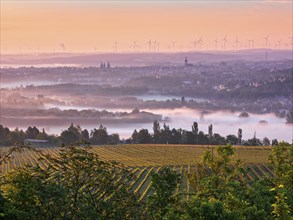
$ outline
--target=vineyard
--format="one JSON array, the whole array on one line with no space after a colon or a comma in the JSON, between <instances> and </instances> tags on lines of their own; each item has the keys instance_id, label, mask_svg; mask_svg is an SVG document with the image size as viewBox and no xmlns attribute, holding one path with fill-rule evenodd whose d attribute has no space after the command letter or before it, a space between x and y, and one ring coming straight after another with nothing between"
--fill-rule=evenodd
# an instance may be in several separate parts
<instances>
[{"instance_id":1,"label":"vineyard","mask_svg":"<svg viewBox=\"0 0 293 220\"><path fill-rule=\"evenodd\" d=\"M164 166L168 166L181 176L181 182L177 185L176 192L181 192L188 198L193 192L187 177L189 173L197 172L195 164L199 161L201 156L205 150L213 150L212 146L177 145L118 145L116 146L97 146L92 148L91 150L99 155L101 159L108 161L110 160L114 160L121 163L127 167L128 171L136 177L130 184L130 190L131 190L139 194L141 200L145 200L147 196L152 194L151 179L151 172L157 172ZM263 176L273 176L272 169L268 164L268 156L271 150L271 147L236 147L234 159L240 159L248 166L249 170L245 177L248 181L252 181L258 179ZM39 155L32 150L27 150L27 149L22 152L14 152L11 158L8 162L1 165L1 171L7 172L19 166L24 166L25 164L34 165L38 164L42 167L47 167L49 162L45 160L38 160ZM40 148L44 153L57 157L59 148ZM7 148L0 148L2 154L9 149ZM115 180L118 182L124 180L118 179Z\"/></svg>"}]
</instances>

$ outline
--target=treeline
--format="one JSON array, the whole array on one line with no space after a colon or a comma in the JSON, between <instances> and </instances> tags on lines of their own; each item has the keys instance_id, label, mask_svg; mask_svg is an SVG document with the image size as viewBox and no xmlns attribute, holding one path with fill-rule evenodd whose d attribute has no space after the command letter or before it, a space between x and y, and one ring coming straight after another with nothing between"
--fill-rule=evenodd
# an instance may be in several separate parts
<instances>
[{"instance_id":1,"label":"treeline","mask_svg":"<svg viewBox=\"0 0 293 220\"><path fill-rule=\"evenodd\" d=\"M274 139L271 141L266 137L261 140L255 136L250 139L246 140L242 140L242 129L239 128L238 131L237 136L232 134L228 135L224 137L217 133L213 133L213 124L209 125L207 135L203 131L199 131L198 123L195 121L191 127L191 131L186 130L182 129L172 129L164 123L162 129L158 121L154 121L153 126L153 133L151 134L147 129L135 130L134 131L131 138L126 141L129 143L134 143L145 144L149 143L160 144L194 144L209 145L207 144L216 145L223 145L228 144L237 145L256 146L260 146L278 145L278 140Z\"/></svg>"},{"instance_id":2,"label":"treeline","mask_svg":"<svg viewBox=\"0 0 293 220\"><path fill-rule=\"evenodd\" d=\"M242 140L242 129L239 128L237 135L231 134L225 137L213 132L213 124L209 125L207 134L199 130L197 121L191 127L191 131L180 129L171 128L164 123L162 127L161 127L159 122L155 120L153 124L153 132L151 133L146 129L134 130L131 137L125 140L121 140L118 133L109 134L106 127L100 125L98 129L95 128L89 132L87 129L83 129L78 125L73 125L73 123L65 130L61 132L59 136L47 134L44 129L41 131L36 127L29 127L24 131L17 128L11 131L6 127L0 126L0 145L11 145L15 143L23 143L25 139L30 139L47 140L50 145L73 144L79 142L84 141L93 145L101 145L125 143L128 144L180 144L221 145L229 144L233 145L256 146L267 146L271 145L273 146L278 145L278 140L274 139L271 141L266 137L261 140L255 136L247 140Z\"/></svg>"},{"instance_id":3,"label":"treeline","mask_svg":"<svg viewBox=\"0 0 293 220\"><path fill-rule=\"evenodd\" d=\"M64 144L66 145L78 142L84 141L95 145L114 144L118 144L120 141L119 135L116 133L108 135L107 128L101 125L98 129L94 129L89 133L87 129L83 129L78 125L73 125L73 122L66 130L62 131L59 136L55 135L48 135L43 128L41 132L37 127L29 127L24 131L20 129L16 128L17 129L11 131L8 127L3 127L3 125L0 125L0 145L11 145L17 143L23 144L26 139L47 140L50 145L59 145Z\"/></svg>"},{"instance_id":4,"label":"treeline","mask_svg":"<svg viewBox=\"0 0 293 220\"><path fill-rule=\"evenodd\" d=\"M235 161L234 150L231 145L221 146L205 151L197 165L196 171L192 171L187 175L190 186L193 189L191 193L177 191L182 181L179 174L167 167L163 167L157 172L152 172L150 189L153 193L147 196L145 200L140 200L140 195L130 190L135 177L125 168L114 161L110 162L102 161L99 156L86 147L66 146L59 149L58 156L54 157L32 148L40 157L40 159L48 161L51 165L42 168L38 165L25 166L8 173L0 175L0 219L7 220L48 220L83 219L142 220L181 219L190 220L194 219L211 220L244 219L271 220L275 219L282 220L292 219L293 197L293 174L292 170L293 162L293 146L283 142L273 148L269 158L273 174L253 179L244 179L248 171L240 160ZM13 148L8 152L0 156L0 163L7 162L14 151L21 151L23 147Z\"/></svg>"}]
</instances>

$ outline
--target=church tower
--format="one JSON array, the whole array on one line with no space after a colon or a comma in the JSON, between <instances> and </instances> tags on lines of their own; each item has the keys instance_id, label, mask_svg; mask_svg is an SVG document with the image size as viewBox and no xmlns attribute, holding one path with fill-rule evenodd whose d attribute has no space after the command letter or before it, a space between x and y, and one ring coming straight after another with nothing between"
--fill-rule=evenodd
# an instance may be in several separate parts
<instances>
[{"instance_id":1,"label":"church tower","mask_svg":"<svg viewBox=\"0 0 293 220\"><path fill-rule=\"evenodd\" d=\"M188 60L186 56L185 59L184 63L185 61L185 66L189 65L188 64Z\"/></svg>"}]
</instances>

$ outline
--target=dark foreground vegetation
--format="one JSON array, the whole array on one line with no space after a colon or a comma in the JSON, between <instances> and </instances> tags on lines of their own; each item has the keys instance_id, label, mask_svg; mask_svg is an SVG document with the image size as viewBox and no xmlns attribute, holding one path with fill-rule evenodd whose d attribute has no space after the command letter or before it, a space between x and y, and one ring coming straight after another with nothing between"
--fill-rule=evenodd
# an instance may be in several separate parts
<instances>
[{"instance_id":1,"label":"dark foreground vegetation","mask_svg":"<svg viewBox=\"0 0 293 220\"><path fill-rule=\"evenodd\" d=\"M207 151L202 155L202 159L198 162L196 171L189 175L189 180L194 193L188 195L188 199L180 193L175 190L180 181L179 175L167 167L163 168L158 173L152 173L152 189L154 193L145 200L140 200L138 195L130 190L130 182L134 178L123 165L113 162L102 161L97 154L93 153L90 147L72 146L64 146L59 150L59 154L54 156L45 154L41 151L27 146L14 147L0 157L0 164L8 162L13 151L21 151L25 148L29 148L40 156L40 160L46 160L49 164L45 169L38 165L21 167L17 168L9 173L1 173L0 192L0 219L134 219L246 219L292 219L293 195L293 146L282 142L273 148L269 159L275 175L255 180L247 180L243 177L247 170L242 162L233 158L234 150L231 145L219 146L213 151Z\"/></svg>"},{"instance_id":2,"label":"dark foreground vegetation","mask_svg":"<svg viewBox=\"0 0 293 220\"><path fill-rule=\"evenodd\" d=\"M41 131L36 127L29 127L24 131L20 129L10 130L6 127L0 124L0 145L9 146L17 142L23 144L25 140L29 139L27 143L32 139L43 140L47 140L47 146L55 146L64 144L69 145L78 142L85 141L93 145L120 144L118 143L137 144L180 144L221 145L229 144L233 145L256 146L267 146L271 145L273 146L278 145L278 140L276 139L271 140L265 137L261 140L255 136L245 141L242 137L242 129L238 128L237 136L233 134L228 135L225 137L213 132L213 124L209 125L207 134L199 130L198 122L193 122L190 132L189 130L170 128L165 122L161 128L159 121L155 120L153 123L153 132L151 133L146 129L134 130L130 138L121 140L118 133L109 134L105 126L101 125L97 129L95 128L89 132L87 129L83 129L78 125L71 124L68 128L62 131L60 135L50 135L46 133L44 129Z\"/></svg>"}]
</instances>

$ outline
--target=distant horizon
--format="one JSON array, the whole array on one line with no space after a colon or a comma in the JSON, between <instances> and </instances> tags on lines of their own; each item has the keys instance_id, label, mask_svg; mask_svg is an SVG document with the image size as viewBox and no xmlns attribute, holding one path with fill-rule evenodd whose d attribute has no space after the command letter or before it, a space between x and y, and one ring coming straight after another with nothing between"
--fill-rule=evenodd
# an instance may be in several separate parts
<instances>
[{"instance_id":1,"label":"distant horizon","mask_svg":"<svg viewBox=\"0 0 293 220\"><path fill-rule=\"evenodd\" d=\"M228 50L229 49L223 50L218 50L212 49L208 50L192 51L194 50L187 51L181 50L183 51L134 51L136 52L130 51L119 51L115 52L107 51L72 51L64 52L60 51L52 52L47 51L45 52L14 52L0 53L0 56L13 55L51 55L55 54L57 55L84 54L92 54L90 55L99 54L108 54L112 55L127 54L185 54L187 53L192 54L215 53L213 54L220 53L233 53L249 51L279 51L285 51L283 52L292 51L293 49L293 48L291 49L284 48L280 49L268 48L252 48L250 49L240 49L236 50L232 49Z\"/></svg>"}]
</instances>

